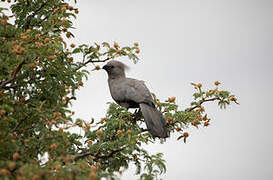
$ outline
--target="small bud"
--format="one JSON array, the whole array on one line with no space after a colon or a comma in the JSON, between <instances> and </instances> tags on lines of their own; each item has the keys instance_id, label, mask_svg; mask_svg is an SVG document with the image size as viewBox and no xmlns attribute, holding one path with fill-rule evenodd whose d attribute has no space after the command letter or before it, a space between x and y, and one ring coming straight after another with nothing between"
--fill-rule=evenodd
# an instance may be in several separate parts
<instances>
[{"instance_id":1,"label":"small bud","mask_svg":"<svg viewBox=\"0 0 273 180\"><path fill-rule=\"evenodd\" d=\"M60 112L54 112L54 118L58 118L62 115L61 114Z\"/></svg>"},{"instance_id":2,"label":"small bud","mask_svg":"<svg viewBox=\"0 0 273 180\"><path fill-rule=\"evenodd\" d=\"M102 130L100 129L101 130L97 130L96 133L97 135L101 135L102 134Z\"/></svg>"},{"instance_id":3,"label":"small bud","mask_svg":"<svg viewBox=\"0 0 273 180\"><path fill-rule=\"evenodd\" d=\"M198 120L193 120L192 123L193 126L197 127L200 123Z\"/></svg>"},{"instance_id":4,"label":"small bud","mask_svg":"<svg viewBox=\"0 0 273 180\"><path fill-rule=\"evenodd\" d=\"M74 9L73 6L68 6L68 9L71 11Z\"/></svg>"},{"instance_id":5,"label":"small bud","mask_svg":"<svg viewBox=\"0 0 273 180\"><path fill-rule=\"evenodd\" d=\"M86 131L89 131L90 129L90 124L86 124L86 128L85 126Z\"/></svg>"},{"instance_id":6,"label":"small bud","mask_svg":"<svg viewBox=\"0 0 273 180\"><path fill-rule=\"evenodd\" d=\"M202 86L202 83L198 83L197 86L199 88L203 87Z\"/></svg>"},{"instance_id":7,"label":"small bud","mask_svg":"<svg viewBox=\"0 0 273 180\"><path fill-rule=\"evenodd\" d=\"M117 48L119 47L118 43L114 42L114 47Z\"/></svg>"},{"instance_id":8,"label":"small bud","mask_svg":"<svg viewBox=\"0 0 273 180\"><path fill-rule=\"evenodd\" d=\"M56 124L57 123L56 120L52 120L51 119L50 124Z\"/></svg>"},{"instance_id":9,"label":"small bud","mask_svg":"<svg viewBox=\"0 0 273 180\"><path fill-rule=\"evenodd\" d=\"M184 137L188 137L189 135L189 133L188 132L184 132L183 135Z\"/></svg>"},{"instance_id":10,"label":"small bud","mask_svg":"<svg viewBox=\"0 0 273 180\"><path fill-rule=\"evenodd\" d=\"M63 38L62 37L58 37L59 42L60 41L63 41Z\"/></svg>"},{"instance_id":11,"label":"small bud","mask_svg":"<svg viewBox=\"0 0 273 180\"><path fill-rule=\"evenodd\" d=\"M134 46L138 47L136 46L139 46L138 42L136 42L135 41Z\"/></svg>"},{"instance_id":12,"label":"small bud","mask_svg":"<svg viewBox=\"0 0 273 180\"><path fill-rule=\"evenodd\" d=\"M78 14L80 12L78 11L80 10L76 9L74 10L75 14Z\"/></svg>"},{"instance_id":13,"label":"small bud","mask_svg":"<svg viewBox=\"0 0 273 180\"><path fill-rule=\"evenodd\" d=\"M52 61L56 59L55 58L52 54L51 56L48 56L48 59Z\"/></svg>"},{"instance_id":14,"label":"small bud","mask_svg":"<svg viewBox=\"0 0 273 180\"><path fill-rule=\"evenodd\" d=\"M6 176L10 175L10 172L6 169L0 169L0 175L2 176Z\"/></svg>"},{"instance_id":15,"label":"small bud","mask_svg":"<svg viewBox=\"0 0 273 180\"><path fill-rule=\"evenodd\" d=\"M170 117L169 116L166 120L168 124L171 124L172 122L172 118Z\"/></svg>"},{"instance_id":16,"label":"small bud","mask_svg":"<svg viewBox=\"0 0 273 180\"><path fill-rule=\"evenodd\" d=\"M6 114L6 110L2 109L0 111L0 115L3 116Z\"/></svg>"},{"instance_id":17,"label":"small bud","mask_svg":"<svg viewBox=\"0 0 273 180\"><path fill-rule=\"evenodd\" d=\"M117 133L118 136L122 135L123 131L122 130L118 130Z\"/></svg>"},{"instance_id":18,"label":"small bud","mask_svg":"<svg viewBox=\"0 0 273 180\"><path fill-rule=\"evenodd\" d=\"M55 9L54 7L53 12L55 15L58 11L58 9L56 8Z\"/></svg>"},{"instance_id":19,"label":"small bud","mask_svg":"<svg viewBox=\"0 0 273 180\"><path fill-rule=\"evenodd\" d=\"M34 68L37 66L33 63L32 63L28 65L30 66L29 67L33 69Z\"/></svg>"},{"instance_id":20,"label":"small bud","mask_svg":"<svg viewBox=\"0 0 273 180\"><path fill-rule=\"evenodd\" d=\"M126 132L128 135L131 134L131 130L129 128Z\"/></svg>"},{"instance_id":21,"label":"small bud","mask_svg":"<svg viewBox=\"0 0 273 180\"><path fill-rule=\"evenodd\" d=\"M168 102L173 103L175 102L176 98L177 97L170 97L169 99L168 97Z\"/></svg>"},{"instance_id":22,"label":"small bud","mask_svg":"<svg viewBox=\"0 0 273 180\"><path fill-rule=\"evenodd\" d=\"M67 19L65 18L64 18L60 21L62 21L62 25L63 24L67 23Z\"/></svg>"},{"instance_id":23,"label":"small bud","mask_svg":"<svg viewBox=\"0 0 273 180\"><path fill-rule=\"evenodd\" d=\"M95 65L95 70L100 70L101 69L99 65L97 65L96 67Z\"/></svg>"},{"instance_id":24,"label":"small bud","mask_svg":"<svg viewBox=\"0 0 273 180\"><path fill-rule=\"evenodd\" d=\"M1 39L4 44L6 42L6 38L5 37L1 37L3 38Z\"/></svg>"},{"instance_id":25,"label":"small bud","mask_svg":"<svg viewBox=\"0 0 273 180\"><path fill-rule=\"evenodd\" d=\"M88 140L88 144L89 146L93 144L93 141L92 140Z\"/></svg>"},{"instance_id":26,"label":"small bud","mask_svg":"<svg viewBox=\"0 0 273 180\"><path fill-rule=\"evenodd\" d=\"M20 159L20 154L17 152L16 151L13 155L13 160L15 161L19 159Z\"/></svg>"},{"instance_id":27,"label":"small bud","mask_svg":"<svg viewBox=\"0 0 273 180\"><path fill-rule=\"evenodd\" d=\"M15 162L10 162L8 165L9 170L12 171L14 170L16 166Z\"/></svg>"},{"instance_id":28,"label":"small bud","mask_svg":"<svg viewBox=\"0 0 273 180\"><path fill-rule=\"evenodd\" d=\"M73 62L73 57L69 57L68 60L68 62L71 62L69 63Z\"/></svg>"},{"instance_id":29,"label":"small bud","mask_svg":"<svg viewBox=\"0 0 273 180\"><path fill-rule=\"evenodd\" d=\"M67 6L64 6L60 9L64 12L67 10L66 7Z\"/></svg>"},{"instance_id":30,"label":"small bud","mask_svg":"<svg viewBox=\"0 0 273 180\"><path fill-rule=\"evenodd\" d=\"M50 146L50 147L51 150L55 150L57 147L58 146L57 143L52 143Z\"/></svg>"},{"instance_id":31,"label":"small bud","mask_svg":"<svg viewBox=\"0 0 273 180\"><path fill-rule=\"evenodd\" d=\"M74 48L75 46L76 45L72 43L70 46L72 47L70 48Z\"/></svg>"},{"instance_id":32,"label":"small bud","mask_svg":"<svg viewBox=\"0 0 273 180\"><path fill-rule=\"evenodd\" d=\"M121 52L121 50L117 49L116 52L118 54L122 53Z\"/></svg>"},{"instance_id":33,"label":"small bud","mask_svg":"<svg viewBox=\"0 0 273 180\"><path fill-rule=\"evenodd\" d=\"M8 23L7 19L0 19L1 24L5 25L9 24Z\"/></svg>"},{"instance_id":34,"label":"small bud","mask_svg":"<svg viewBox=\"0 0 273 180\"><path fill-rule=\"evenodd\" d=\"M212 91L217 94L219 93L219 90L216 88Z\"/></svg>"},{"instance_id":35,"label":"small bud","mask_svg":"<svg viewBox=\"0 0 273 180\"><path fill-rule=\"evenodd\" d=\"M29 37L29 35L20 34L22 35L20 36L22 40L27 40Z\"/></svg>"},{"instance_id":36,"label":"small bud","mask_svg":"<svg viewBox=\"0 0 273 180\"><path fill-rule=\"evenodd\" d=\"M213 83L217 86L220 84L222 84L218 81L216 81Z\"/></svg>"},{"instance_id":37,"label":"small bud","mask_svg":"<svg viewBox=\"0 0 273 180\"><path fill-rule=\"evenodd\" d=\"M70 38L71 37L71 33L69 32L67 32L66 35L67 38Z\"/></svg>"},{"instance_id":38,"label":"small bud","mask_svg":"<svg viewBox=\"0 0 273 180\"><path fill-rule=\"evenodd\" d=\"M204 126L209 126L210 125L208 121L207 120L204 124Z\"/></svg>"},{"instance_id":39,"label":"small bud","mask_svg":"<svg viewBox=\"0 0 273 180\"><path fill-rule=\"evenodd\" d=\"M135 52L138 54L140 53L140 50L138 49L137 48Z\"/></svg>"},{"instance_id":40,"label":"small bud","mask_svg":"<svg viewBox=\"0 0 273 180\"><path fill-rule=\"evenodd\" d=\"M35 36L35 40L39 40L40 38L40 34L36 34Z\"/></svg>"},{"instance_id":41,"label":"small bud","mask_svg":"<svg viewBox=\"0 0 273 180\"><path fill-rule=\"evenodd\" d=\"M229 100L232 101L236 102L237 101L236 97L232 95L232 96L229 97Z\"/></svg>"},{"instance_id":42,"label":"small bud","mask_svg":"<svg viewBox=\"0 0 273 180\"><path fill-rule=\"evenodd\" d=\"M15 99L14 104L19 105L20 103L20 101L18 100L16 100Z\"/></svg>"},{"instance_id":43,"label":"small bud","mask_svg":"<svg viewBox=\"0 0 273 180\"><path fill-rule=\"evenodd\" d=\"M14 40L16 41L12 41L12 47L13 47L18 44L18 40Z\"/></svg>"},{"instance_id":44,"label":"small bud","mask_svg":"<svg viewBox=\"0 0 273 180\"><path fill-rule=\"evenodd\" d=\"M203 119L204 121L208 119L207 116L208 115L206 115L202 117L202 121Z\"/></svg>"}]
</instances>

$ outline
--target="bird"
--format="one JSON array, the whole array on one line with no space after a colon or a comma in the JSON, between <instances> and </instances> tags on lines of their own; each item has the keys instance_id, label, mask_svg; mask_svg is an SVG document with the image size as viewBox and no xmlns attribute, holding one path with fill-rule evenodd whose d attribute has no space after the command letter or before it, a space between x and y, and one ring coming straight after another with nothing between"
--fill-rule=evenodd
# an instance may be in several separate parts
<instances>
[{"instance_id":1,"label":"bird","mask_svg":"<svg viewBox=\"0 0 273 180\"><path fill-rule=\"evenodd\" d=\"M154 137L165 138L169 137L167 128L167 124L163 116L157 109L151 94L149 90L145 85L144 81L126 77L125 71L129 67L122 62L114 60L112 60L102 67L108 74L108 84L110 91L110 93L115 102L121 106L127 108L127 110L130 108L139 108L142 113L147 129L152 135Z\"/></svg>"}]
</instances>

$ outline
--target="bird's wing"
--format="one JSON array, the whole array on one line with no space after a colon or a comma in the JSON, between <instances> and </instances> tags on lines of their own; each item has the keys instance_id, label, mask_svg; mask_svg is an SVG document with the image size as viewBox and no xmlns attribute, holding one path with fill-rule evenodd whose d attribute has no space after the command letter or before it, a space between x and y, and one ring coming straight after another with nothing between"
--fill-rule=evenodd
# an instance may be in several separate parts
<instances>
[{"instance_id":1,"label":"bird's wing","mask_svg":"<svg viewBox=\"0 0 273 180\"><path fill-rule=\"evenodd\" d=\"M129 101L133 101L139 104L140 103L146 103L150 105L151 104L153 104L153 99L149 90L144 83L144 81L136 80L137 79L126 78L126 81L124 81L124 89L125 87L124 95L125 99Z\"/></svg>"}]
</instances>

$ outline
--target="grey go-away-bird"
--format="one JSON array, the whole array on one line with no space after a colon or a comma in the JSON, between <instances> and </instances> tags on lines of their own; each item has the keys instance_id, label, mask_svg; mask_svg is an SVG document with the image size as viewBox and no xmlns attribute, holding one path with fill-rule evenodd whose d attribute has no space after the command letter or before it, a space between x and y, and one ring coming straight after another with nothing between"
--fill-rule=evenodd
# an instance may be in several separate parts
<instances>
[{"instance_id":1,"label":"grey go-away-bird","mask_svg":"<svg viewBox=\"0 0 273 180\"><path fill-rule=\"evenodd\" d=\"M127 66L121 62L112 60L107 63L107 64L103 66L103 69L107 71L108 77L108 83L111 95L115 102L120 105L126 108L140 108L141 111L144 117L144 120L146 124L148 131L155 137L165 138L168 137L168 132L166 126L166 122L162 115L156 108L152 97L150 92L144 83L144 81L142 81L130 78L127 78L125 74L125 70Z\"/></svg>"}]
</instances>

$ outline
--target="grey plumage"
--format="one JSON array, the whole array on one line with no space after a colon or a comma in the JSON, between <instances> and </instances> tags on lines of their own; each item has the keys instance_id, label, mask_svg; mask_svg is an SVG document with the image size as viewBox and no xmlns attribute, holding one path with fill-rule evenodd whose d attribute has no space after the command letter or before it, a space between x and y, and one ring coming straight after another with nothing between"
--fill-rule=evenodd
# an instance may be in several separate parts
<instances>
[{"instance_id":1,"label":"grey plumage","mask_svg":"<svg viewBox=\"0 0 273 180\"><path fill-rule=\"evenodd\" d=\"M159 137L164 138L168 137L168 133L166 127L166 122L162 115L156 108L152 97L150 92L144 83L144 81L142 81L130 78L126 78L125 73L125 69L128 68L126 65L118 61L109 61L103 68L108 72L108 83L111 95L114 100L120 105L126 108L140 108L144 118L147 128L151 134L155 137Z\"/></svg>"}]
</instances>

